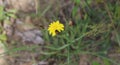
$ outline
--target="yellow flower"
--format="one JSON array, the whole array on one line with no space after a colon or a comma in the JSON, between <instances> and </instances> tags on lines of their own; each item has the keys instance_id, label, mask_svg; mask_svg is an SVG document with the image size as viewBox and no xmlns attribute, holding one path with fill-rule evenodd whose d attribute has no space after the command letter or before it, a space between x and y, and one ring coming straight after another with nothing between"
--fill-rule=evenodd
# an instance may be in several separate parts
<instances>
[{"instance_id":1,"label":"yellow flower","mask_svg":"<svg viewBox=\"0 0 120 65\"><path fill-rule=\"evenodd\" d=\"M48 28L49 34L52 34L50 35L55 36L57 32L60 32L64 30L64 25L59 22L60 21L56 21L52 23L51 23Z\"/></svg>"}]
</instances>

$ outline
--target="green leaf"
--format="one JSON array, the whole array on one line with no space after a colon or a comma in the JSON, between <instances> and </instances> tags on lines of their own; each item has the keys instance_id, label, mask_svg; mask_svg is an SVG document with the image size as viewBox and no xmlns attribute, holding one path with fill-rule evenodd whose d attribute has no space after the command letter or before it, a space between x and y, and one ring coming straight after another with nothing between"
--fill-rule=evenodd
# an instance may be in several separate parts
<instances>
[{"instance_id":1,"label":"green leaf","mask_svg":"<svg viewBox=\"0 0 120 65\"><path fill-rule=\"evenodd\" d=\"M8 16L15 18L16 18L15 14L9 13L7 13L7 17Z\"/></svg>"},{"instance_id":2,"label":"green leaf","mask_svg":"<svg viewBox=\"0 0 120 65\"><path fill-rule=\"evenodd\" d=\"M74 0L75 3L79 5L81 1L82 0Z\"/></svg>"},{"instance_id":3,"label":"green leaf","mask_svg":"<svg viewBox=\"0 0 120 65\"><path fill-rule=\"evenodd\" d=\"M100 65L100 63L96 61L94 61L93 60L92 65Z\"/></svg>"},{"instance_id":4,"label":"green leaf","mask_svg":"<svg viewBox=\"0 0 120 65\"><path fill-rule=\"evenodd\" d=\"M7 39L6 35L5 34L1 34L0 37L1 42L2 41L6 41Z\"/></svg>"},{"instance_id":5,"label":"green leaf","mask_svg":"<svg viewBox=\"0 0 120 65\"><path fill-rule=\"evenodd\" d=\"M72 16L75 17L77 13L78 9L78 8L79 7L75 6L72 11Z\"/></svg>"},{"instance_id":6,"label":"green leaf","mask_svg":"<svg viewBox=\"0 0 120 65\"><path fill-rule=\"evenodd\" d=\"M105 1L101 0L96 0L97 3L103 3Z\"/></svg>"},{"instance_id":7,"label":"green leaf","mask_svg":"<svg viewBox=\"0 0 120 65\"><path fill-rule=\"evenodd\" d=\"M2 52L0 55L3 54L6 50L6 48L3 42L1 40L0 43L0 48L2 49L1 53ZM0 57L1 57L2 56L0 56Z\"/></svg>"},{"instance_id":8,"label":"green leaf","mask_svg":"<svg viewBox=\"0 0 120 65\"><path fill-rule=\"evenodd\" d=\"M2 29L0 25L0 31L1 33L3 29Z\"/></svg>"},{"instance_id":9,"label":"green leaf","mask_svg":"<svg viewBox=\"0 0 120 65\"><path fill-rule=\"evenodd\" d=\"M115 14L118 20L120 17L120 7L118 6L116 6Z\"/></svg>"},{"instance_id":10,"label":"green leaf","mask_svg":"<svg viewBox=\"0 0 120 65\"><path fill-rule=\"evenodd\" d=\"M120 47L120 36L117 32L116 35L116 40L118 43Z\"/></svg>"},{"instance_id":11,"label":"green leaf","mask_svg":"<svg viewBox=\"0 0 120 65\"><path fill-rule=\"evenodd\" d=\"M16 13L18 11L16 10L12 9L7 12L11 13Z\"/></svg>"},{"instance_id":12,"label":"green leaf","mask_svg":"<svg viewBox=\"0 0 120 65\"><path fill-rule=\"evenodd\" d=\"M103 59L104 65L112 65L110 63L107 59Z\"/></svg>"},{"instance_id":13,"label":"green leaf","mask_svg":"<svg viewBox=\"0 0 120 65\"><path fill-rule=\"evenodd\" d=\"M0 21L4 19L4 9L1 5L0 8Z\"/></svg>"}]
</instances>

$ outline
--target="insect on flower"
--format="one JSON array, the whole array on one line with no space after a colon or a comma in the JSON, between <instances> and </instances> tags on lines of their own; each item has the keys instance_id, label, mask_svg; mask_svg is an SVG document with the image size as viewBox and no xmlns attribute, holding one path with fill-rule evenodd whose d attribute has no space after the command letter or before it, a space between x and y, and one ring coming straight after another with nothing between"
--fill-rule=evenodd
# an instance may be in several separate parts
<instances>
[{"instance_id":1,"label":"insect on flower","mask_svg":"<svg viewBox=\"0 0 120 65\"><path fill-rule=\"evenodd\" d=\"M57 34L57 32L60 32L64 30L64 25L58 21L58 20L51 23L51 24L49 25L48 30L50 35L55 36ZM56 31L58 31L56 32Z\"/></svg>"}]
</instances>

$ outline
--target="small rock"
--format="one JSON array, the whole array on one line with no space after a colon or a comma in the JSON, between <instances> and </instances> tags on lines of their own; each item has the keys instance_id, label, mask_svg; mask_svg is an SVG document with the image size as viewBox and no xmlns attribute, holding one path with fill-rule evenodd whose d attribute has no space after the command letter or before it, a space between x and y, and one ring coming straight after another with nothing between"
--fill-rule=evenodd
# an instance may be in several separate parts
<instances>
[{"instance_id":1,"label":"small rock","mask_svg":"<svg viewBox=\"0 0 120 65\"><path fill-rule=\"evenodd\" d=\"M33 39L33 43L38 44L43 44L44 42L44 40L39 36L38 35L35 39L34 41Z\"/></svg>"},{"instance_id":2,"label":"small rock","mask_svg":"<svg viewBox=\"0 0 120 65\"><path fill-rule=\"evenodd\" d=\"M40 36L42 36L42 32L39 30L33 30L32 32L37 35Z\"/></svg>"},{"instance_id":3,"label":"small rock","mask_svg":"<svg viewBox=\"0 0 120 65\"><path fill-rule=\"evenodd\" d=\"M32 31L27 31L23 32L23 37L22 35L23 42L32 42L36 44L43 44L44 42L42 38L41 37L42 33L40 32L42 31L36 30Z\"/></svg>"},{"instance_id":4,"label":"small rock","mask_svg":"<svg viewBox=\"0 0 120 65\"><path fill-rule=\"evenodd\" d=\"M28 39L33 40L34 39L36 35L30 31L27 31L23 32L23 34L25 36L22 36L26 38L24 39Z\"/></svg>"},{"instance_id":5,"label":"small rock","mask_svg":"<svg viewBox=\"0 0 120 65\"><path fill-rule=\"evenodd\" d=\"M40 65L48 65L48 62L42 61L41 61L37 64Z\"/></svg>"},{"instance_id":6,"label":"small rock","mask_svg":"<svg viewBox=\"0 0 120 65\"><path fill-rule=\"evenodd\" d=\"M1 0L3 1L0 0L1 4L2 5L6 5L7 7L7 5L11 8L13 8L19 11L28 12L34 12L35 10L35 1L33 0Z\"/></svg>"},{"instance_id":7,"label":"small rock","mask_svg":"<svg viewBox=\"0 0 120 65\"><path fill-rule=\"evenodd\" d=\"M15 23L15 29L16 29L22 32L23 31L31 30L35 29L35 26L33 24L26 22L20 21L22 20L17 19Z\"/></svg>"},{"instance_id":8,"label":"small rock","mask_svg":"<svg viewBox=\"0 0 120 65\"><path fill-rule=\"evenodd\" d=\"M16 36L21 37L24 35L20 32L16 30L15 33Z\"/></svg>"},{"instance_id":9,"label":"small rock","mask_svg":"<svg viewBox=\"0 0 120 65\"><path fill-rule=\"evenodd\" d=\"M44 42L44 40L42 38L42 33L39 29L35 28L35 26L34 25L30 23L26 23L21 20L18 19L14 22L16 23L11 23L15 26L12 27L12 25L9 25L5 24L4 28L5 28L7 35L7 37L8 35L11 41L12 39L18 41L22 41L20 42L27 43L25 42L29 43L38 44L43 44ZM12 37L14 38L11 38Z\"/></svg>"}]
</instances>

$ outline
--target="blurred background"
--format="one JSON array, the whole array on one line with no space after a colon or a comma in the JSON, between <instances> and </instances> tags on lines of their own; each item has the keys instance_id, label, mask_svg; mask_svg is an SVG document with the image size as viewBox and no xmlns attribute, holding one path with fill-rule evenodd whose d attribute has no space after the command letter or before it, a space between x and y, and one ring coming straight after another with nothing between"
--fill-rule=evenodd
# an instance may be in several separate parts
<instances>
[{"instance_id":1,"label":"blurred background","mask_svg":"<svg viewBox=\"0 0 120 65\"><path fill-rule=\"evenodd\" d=\"M120 1L118 0L0 0L0 44L1 42L0 49L0 65L120 65L120 33ZM63 24L64 24L65 28L64 32L58 34L57 36L53 37L48 33L48 27L51 22L55 21L58 20Z\"/></svg>"}]
</instances>

